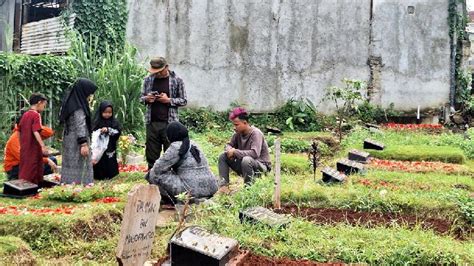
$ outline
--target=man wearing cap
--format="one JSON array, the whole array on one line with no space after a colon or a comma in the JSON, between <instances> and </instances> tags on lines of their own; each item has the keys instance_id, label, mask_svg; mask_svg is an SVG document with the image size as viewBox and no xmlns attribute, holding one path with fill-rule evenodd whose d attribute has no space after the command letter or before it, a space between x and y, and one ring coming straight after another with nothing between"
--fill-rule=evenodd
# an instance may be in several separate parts
<instances>
[{"instance_id":1,"label":"man wearing cap","mask_svg":"<svg viewBox=\"0 0 474 266\"><path fill-rule=\"evenodd\" d=\"M237 107L230 113L229 118L233 122L235 132L230 141L225 147L225 152L219 156L218 165L220 179L220 186L225 186L229 184L229 175L230 169L234 170L238 175L243 176L245 184L251 184L255 176L271 170L271 165L268 146L263 134L259 129L249 124L249 114L243 107Z\"/></svg>"},{"instance_id":2,"label":"man wearing cap","mask_svg":"<svg viewBox=\"0 0 474 266\"><path fill-rule=\"evenodd\" d=\"M174 71L170 71L166 59L162 57L157 57L150 60L149 76L145 78L141 94L140 101L147 106L145 115L146 125L146 147L145 149L148 168L151 169L155 162L160 156L161 152L166 150L170 144L166 134L166 129L169 122L178 121L178 107L185 106L187 102L186 94L183 80L176 75Z\"/></svg>"}]
</instances>

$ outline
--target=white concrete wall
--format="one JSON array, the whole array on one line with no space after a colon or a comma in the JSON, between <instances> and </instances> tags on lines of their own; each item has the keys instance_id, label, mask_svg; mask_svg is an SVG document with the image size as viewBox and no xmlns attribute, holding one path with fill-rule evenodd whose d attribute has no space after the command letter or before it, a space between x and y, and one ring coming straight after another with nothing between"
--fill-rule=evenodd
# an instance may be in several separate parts
<instances>
[{"instance_id":1,"label":"white concrete wall","mask_svg":"<svg viewBox=\"0 0 474 266\"><path fill-rule=\"evenodd\" d=\"M290 99L309 98L324 112L332 109L330 104L321 102L325 88L331 85L339 85L342 78L369 80L370 72L367 63L370 52L382 56L381 104L386 105L393 101L398 109L411 109L421 104L423 108L448 102L449 80L449 53L447 21L447 0L392 1L386 0L374 0L375 19L381 23L372 27L379 45L370 42L371 30L371 0L129 0L129 18L127 28L127 39L139 48L141 59L158 55L166 56L172 67L185 80L190 106L211 106L220 110L227 109L232 101L245 104L255 111L268 111L274 109ZM408 2L415 2L416 13L410 17L404 14ZM415 93L411 97L406 93Z\"/></svg>"},{"instance_id":2,"label":"white concrete wall","mask_svg":"<svg viewBox=\"0 0 474 266\"><path fill-rule=\"evenodd\" d=\"M448 16L448 0L409 0L405 1L393 0L374 0L373 36L374 54L382 57L381 104L387 106L393 102L396 108L402 110L416 109L419 104L422 108L437 107L449 101L449 74L450 54ZM408 14L408 6L414 6L414 14Z\"/></svg>"}]
</instances>

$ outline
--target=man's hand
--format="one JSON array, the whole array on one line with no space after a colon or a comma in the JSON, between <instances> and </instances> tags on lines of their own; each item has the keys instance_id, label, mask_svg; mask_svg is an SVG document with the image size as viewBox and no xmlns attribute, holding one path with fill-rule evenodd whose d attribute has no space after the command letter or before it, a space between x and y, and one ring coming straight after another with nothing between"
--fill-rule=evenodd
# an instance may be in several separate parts
<instances>
[{"instance_id":1,"label":"man's hand","mask_svg":"<svg viewBox=\"0 0 474 266\"><path fill-rule=\"evenodd\" d=\"M48 165L50 166L53 172L56 172L57 170L57 166L52 160L48 158L47 161L48 161Z\"/></svg>"},{"instance_id":2,"label":"man's hand","mask_svg":"<svg viewBox=\"0 0 474 266\"><path fill-rule=\"evenodd\" d=\"M102 129L101 127L101 133L107 133L108 132L108 128L107 127L103 127Z\"/></svg>"},{"instance_id":3,"label":"man's hand","mask_svg":"<svg viewBox=\"0 0 474 266\"><path fill-rule=\"evenodd\" d=\"M92 165L95 165L99 162L97 160L92 160Z\"/></svg>"},{"instance_id":4,"label":"man's hand","mask_svg":"<svg viewBox=\"0 0 474 266\"><path fill-rule=\"evenodd\" d=\"M80 152L83 157L87 157L89 154L89 148L87 144L83 145L82 145L80 149Z\"/></svg>"},{"instance_id":5,"label":"man's hand","mask_svg":"<svg viewBox=\"0 0 474 266\"><path fill-rule=\"evenodd\" d=\"M145 95L145 101L148 103L154 103L156 98L155 96L150 93L150 95L149 93L146 97Z\"/></svg>"},{"instance_id":6,"label":"man's hand","mask_svg":"<svg viewBox=\"0 0 474 266\"><path fill-rule=\"evenodd\" d=\"M158 99L157 97L158 102L165 104L167 104L171 102L170 98L168 97L166 93L161 93L158 97Z\"/></svg>"},{"instance_id":7,"label":"man's hand","mask_svg":"<svg viewBox=\"0 0 474 266\"><path fill-rule=\"evenodd\" d=\"M233 148L229 149L226 153L226 154L228 158L228 159L232 159L234 156L235 148Z\"/></svg>"}]
</instances>

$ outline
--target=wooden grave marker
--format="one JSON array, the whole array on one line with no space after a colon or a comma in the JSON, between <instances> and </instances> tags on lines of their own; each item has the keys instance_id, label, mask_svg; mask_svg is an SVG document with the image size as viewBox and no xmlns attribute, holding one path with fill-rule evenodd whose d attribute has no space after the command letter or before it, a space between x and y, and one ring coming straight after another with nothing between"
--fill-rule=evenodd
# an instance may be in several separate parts
<instances>
[{"instance_id":1,"label":"wooden grave marker","mask_svg":"<svg viewBox=\"0 0 474 266\"><path fill-rule=\"evenodd\" d=\"M128 194L128 200L124 212L121 229L120 239L116 251L116 255L119 265L143 265L150 255L153 243L160 204L161 196L158 187L154 185L147 185L141 184L135 186Z\"/></svg>"}]
</instances>

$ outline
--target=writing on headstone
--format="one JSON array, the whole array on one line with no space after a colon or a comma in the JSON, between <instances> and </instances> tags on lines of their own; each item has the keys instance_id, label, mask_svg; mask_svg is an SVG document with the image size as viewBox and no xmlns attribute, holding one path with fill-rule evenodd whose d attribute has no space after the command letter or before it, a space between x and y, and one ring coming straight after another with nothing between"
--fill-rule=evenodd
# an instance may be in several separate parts
<instances>
[{"instance_id":1,"label":"writing on headstone","mask_svg":"<svg viewBox=\"0 0 474 266\"><path fill-rule=\"evenodd\" d=\"M38 193L38 189L39 189L38 185L35 184L22 179L18 179L16 180L8 181L4 183L4 186L3 193L7 195L18 196L28 196L33 195Z\"/></svg>"},{"instance_id":2,"label":"writing on headstone","mask_svg":"<svg viewBox=\"0 0 474 266\"><path fill-rule=\"evenodd\" d=\"M161 198L157 185L137 185L129 192L127 204L125 208L122 222L120 238L117 248L116 255L118 261L123 265L142 265L147 260L151 253L151 249L155 234L155 225L158 217L159 205Z\"/></svg>"},{"instance_id":3,"label":"writing on headstone","mask_svg":"<svg viewBox=\"0 0 474 266\"><path fill-rule=\"evenodd\" d=\"M172 265L223 265L229 261L230 259L238 249L238 243L236 240L209 233L208 231L203 228L196 226L190 226L173 236L170 242L170 253Z\"/></svg>"}]
</instances>

